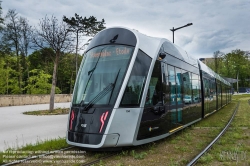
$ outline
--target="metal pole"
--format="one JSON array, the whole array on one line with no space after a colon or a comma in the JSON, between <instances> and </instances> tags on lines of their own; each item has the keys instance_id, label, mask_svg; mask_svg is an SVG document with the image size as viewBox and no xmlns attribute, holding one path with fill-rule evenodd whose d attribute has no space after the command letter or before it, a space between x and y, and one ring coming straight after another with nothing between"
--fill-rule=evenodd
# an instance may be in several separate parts
<instances>
[{"instance_id":1,"label":"metal pole","mask_svg":"<svg viewBox=\"0 0 250 166\"><path fill-rule=\"evenodd\" d=\"M192 25L194 24L192 23L188 23L188 24L181 27L179 27L175 29L174 30L174 26L173 29L169 29L173 32L173 44L174 42L174 31L175 31L182 28Z\"/></svg>"},{"instance_id":2,"label":"metal pole","mask_svg":"<svg viewBox=\"0 0 250 166\"><path fill-rule=\"evenodd\" d=\"M174 42L174 26L172 31L173 33L173 44Z\"/></svg>"}]
</instances>

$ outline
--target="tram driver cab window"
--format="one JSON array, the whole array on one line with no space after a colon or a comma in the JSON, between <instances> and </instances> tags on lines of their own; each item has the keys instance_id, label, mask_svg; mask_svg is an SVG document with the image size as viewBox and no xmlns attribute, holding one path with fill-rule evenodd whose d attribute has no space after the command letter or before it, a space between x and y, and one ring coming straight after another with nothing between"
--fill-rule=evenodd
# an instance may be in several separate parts
<instances>
[{"instance_id":1,"label":"tram driver cab window","mask_svg":"<svg viewBox=\"0 0 250 166\"><path fill-rule=\"evenodd\" d=\"M121 102L120 107L137 107L140 105L142 94L147 77L149 68L151 63L151 58L145 54L145 53L140 50L139 51L135 61L130 77L127 85Z\"/></svg>"},{"instance_id":2,"label":"tram driver cab window","mask_svg":"<svg viewBox=\"0 0 250 166\"><path fill-rule=\"evenodd\" d=\"M162 88L161 71L161 63L158 61L156 61L153 71L150 81L150 82L149 86L145 103L145 107L157 106L161 106L163 105L162 100Z\"/></svg>"}]
</instances>

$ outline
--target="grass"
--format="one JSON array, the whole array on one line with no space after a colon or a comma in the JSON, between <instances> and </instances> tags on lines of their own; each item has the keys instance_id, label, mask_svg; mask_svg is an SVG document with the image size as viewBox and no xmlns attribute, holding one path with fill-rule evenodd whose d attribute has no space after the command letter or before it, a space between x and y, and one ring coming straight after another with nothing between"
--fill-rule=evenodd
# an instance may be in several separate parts
<instances>
[{"instance_id":1,"label":"grass","mask_svg":"<svg viewBox=\"0 0 250 166\"><path fill-rule=\"evenodd\" d=\"M29 115L38 115L36 116L41 115L55 115L68 114L69 112L69 108L58 108L51 111L49 110L45 110L33 111L25 112L22 114Z\"/></svg>"},{"instance_id":2,"label":"grass","mask_svg":"<svg viewBox=\"0 0 250 166\"><path fill-rule=\"evenodd\" d=\"M147 152L142 152L136 153L135 150L131 150L133 151L130 151L130 156L131 156L135 159L144 159L145 157L146 155L147 157Z\"/></svg>"},{"instance_id":3,"label":"grass","mask_svg":"<svg viewBox=\"0 0 250 166\"><path fill-rule=\"evenodd\" d=\"M24 147L23 147L19 150L24 151L50 151L54 150L68 147L68 143L67 145L66 140L65 138L57 138L59 139L54 139L42 141L38 141L35 145L29 144Z\"/></svg>"},{"instance_id":4,"label":"grass","mask_svg":"<svg viewBox=\"0 0 250 166\"><path fill-rule=\"evenodd\" d=\"M223 136L213 147L213 149L208 152L202 159L200 159L197 165L250 165L250 119L250 106L248 102L250 98L250 96L248 95L238 95L233 98L235 101L239 101L241 102L237 113L230 127L230 128ZM213 158L213 160L209 160L209 158Z\"/></svg>"}]
</instances>

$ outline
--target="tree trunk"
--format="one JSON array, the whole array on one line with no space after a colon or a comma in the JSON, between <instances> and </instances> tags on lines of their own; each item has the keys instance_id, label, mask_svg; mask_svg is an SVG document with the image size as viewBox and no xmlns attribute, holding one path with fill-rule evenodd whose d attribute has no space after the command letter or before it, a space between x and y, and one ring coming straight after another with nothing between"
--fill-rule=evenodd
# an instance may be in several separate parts
<instances>
[{"instance_id":1,"label":"tree trunk","mask_svg":"<svg viewBox=\"0 0 250 166\"><path fill-rule=\"evenodd\" d=\"M50 105L49 109L51 112L54 108L54 100L55 94L56 84L56 80L57 70L59 59L59 54L57 51L54 63L53 76L52 80L52 84L50 96Z\"/></svg>"},{"instance_id":2,"label":"tree trunk","mask_svg":"<svg viewBox=\"0 0 250 166\"><path fill-rule=\"evenodd\" d=\"M239 93L238 86L239 88L238 82L239 76L238 78L239 74L239 70L237 73L237 93Z\"/></svg>"}]
</instances>

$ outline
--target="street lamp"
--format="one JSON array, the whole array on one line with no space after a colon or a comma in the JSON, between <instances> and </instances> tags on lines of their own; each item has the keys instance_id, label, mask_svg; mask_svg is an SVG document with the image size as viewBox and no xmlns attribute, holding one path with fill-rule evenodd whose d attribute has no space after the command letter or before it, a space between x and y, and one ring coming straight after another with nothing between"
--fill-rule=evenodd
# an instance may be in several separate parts
<instances>
[{"instance_id":1,"label":"street lamp","mask_svg":"<svg viewBox=\"0 0 250 166\"><path fill-rule=\"evenodd\" d=\"M173 29L169 29L173 32L173 44L174 42L174 31L175 31L182 28L193 25L193 23L188 23L188 24L181 27L175 28L175 30L173 26Z\"/></svg>"}]
</instances>

